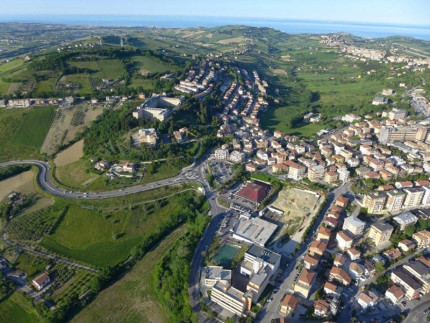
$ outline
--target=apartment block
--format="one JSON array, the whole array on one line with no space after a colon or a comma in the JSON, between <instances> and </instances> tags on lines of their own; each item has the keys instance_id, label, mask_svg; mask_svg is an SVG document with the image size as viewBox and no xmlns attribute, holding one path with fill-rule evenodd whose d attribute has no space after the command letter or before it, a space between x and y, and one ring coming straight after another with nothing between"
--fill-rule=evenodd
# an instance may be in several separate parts
<instances>
[{"instance_id":1,"label":"apartment block","mask_svg":"<svg viewBox=\"0 0 430 323\"><path fill-rule=\"evenodd\" d=\"M372 225L369 231L369 238L374 242L377 247L384 244L388 243L394 228L389 224L381 222L377 222Z\"/></svg>"},{"instance_id":2,"label":"apartment block","mask_svg":"<svg viewBox=\"0 0 430 323\"><path fill-rule=\"evenodd\" d=\"M381 212L384 208L387 200L387 195L384 193L378 193L374 192L365 196L363 202L365 207L367 207L369 213L374 214L372 213L377 213Z\"/></svg>"},{"instance_id":3,"label":"apartment block","mask_svg":"<svg viewBox=\"0 0 430 323\"><path fill-rule=\"evenodd\" d=\"M404 207L416 207L420 206L425 192L423 188L421 187L413 187L411 188L405 188L404 191L406 195L404 203Z\"/></svg>"},{"instance_id":4,"label":"apartment block","mask_svg":"<svg viewBox=\"0 0 430 323\"><path fill-rule=\"evenodd\" d=\"M216 303L222 307L239 316L244 316L245 312L251 310L252 300L251 296L233 287L228 283L223 282L219 281L212 287L211 296L211 300Z\"/></svg>"}]
</instances>

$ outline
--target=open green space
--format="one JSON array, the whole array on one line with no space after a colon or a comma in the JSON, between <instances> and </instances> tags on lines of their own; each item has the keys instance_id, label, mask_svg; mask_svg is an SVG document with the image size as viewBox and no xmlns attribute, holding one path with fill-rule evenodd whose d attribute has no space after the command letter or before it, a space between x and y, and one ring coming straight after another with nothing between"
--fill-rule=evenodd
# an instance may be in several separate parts
<instances>
[{"instance_id":1,"label":"open green space","mask_svg":"<svg viewBox=\"0 0 430 323\"><path fill-rule=\"evenodd\" d=\"M140 71L146 71L150 73L163 73L176 70L176 66L171 66L154 57L146 56L137 56L133 57L133 62L135 62Z\"/></svg>"},{"instance_id":2,"label":"open green space","mask_svg":"<svg viewBox=\"0 0 430 323\"><path fill-rule=\"evenodd\" d=\"M122 77L126 72L125 66L120 60L114 59L98 59L100 60L88 61L69 61L69 65L81 68L83 68L91 70L91 77L98 77L106 79L118 79Z\"/></svg>"},{"instance_id":3,"label":"open green space","mask_svg":"<svg viewBox=\"0 0 430 323\"><path fill-rule=\"evenodd\" d=\"M14 264L15 268L24 272L27 274L27 281L30 282L35 277L45 271L45 267L49 264L49 260L45 258L36 257L31 254L27 253L22 253L17 259Z\"/></svg>"},{"instance_id":4,"label":"open green space","mask_svg":"<svg viewBox=\"0 0 430 323\"><path fill-rule=\"evenodd\" d=\"M2 148L0 151L0 161L23 158L36 158L40 157L39 150L43 143L47 133L55 116L55 107L50 106L48 107L37 107L26 109L8 109L0 108L0 140Z\"/></svg>"},{"instance_id":5,"label":"open green space","mask_svg":"<svg viewBox=\"0 0 430 323\"><path fill-rule=\"evenodd\" d=\"M137 263L133 269L120 280L102 292L84 309L71 321L74 322L95 322L99 321L108 322L169 322L168 316L161 306L157 302L154 292L150 285L152 272L158 260L171 248L177 243L178 238L182 236L185 231L185 227L183 226L166 237L156 248L148 253ZM128 303L131 306L123 306Z\"/></svg>"},{"instance_id":6,"label":"open green space","mask_svg":"<svg viewBox=\"0 0 430 323\"><path fill-rule=\"evenodd\" d=\"M109 210L97 210L84 208L76 204L71 204L63 219L54 232L43 239L40 245L50 250L79 261L98 266L109 266L117 264L128 257L133 247L138 244L144 235L148 235L166 225L182 211L184 201L193 196L193 192L185 192L162 200L128 207Z\"/></svg>"},{"instance_id":7,"label":"open green space","mask_svg":"<svg viewBox=\"0 0 430 323\"><path fill-rule=\"evenodd\" d=\"M0 322L28 323L33 323L40 322L41 319L36 310L32 305L31 300L27 299L25 295L17 291L16 291L7 299L0 303Z\"/></svg>"}]
</instances>

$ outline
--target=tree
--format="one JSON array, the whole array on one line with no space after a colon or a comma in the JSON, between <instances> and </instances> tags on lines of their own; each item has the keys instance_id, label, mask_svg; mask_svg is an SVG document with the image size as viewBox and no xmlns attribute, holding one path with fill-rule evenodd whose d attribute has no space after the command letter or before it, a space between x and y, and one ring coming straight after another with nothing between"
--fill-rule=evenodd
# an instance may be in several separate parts
<instances>
[{"instance_id":1,"label":"tree","mask_svg":"<svg viewBox=\"0 0 430 323\"><path fill-rule=\"evenodd\" d=\"M385 268L382 262L378 261L380 262L376 262L375 267L375 271L377 274L381 273L385 271Z\"/></svg>"}]
</instances>

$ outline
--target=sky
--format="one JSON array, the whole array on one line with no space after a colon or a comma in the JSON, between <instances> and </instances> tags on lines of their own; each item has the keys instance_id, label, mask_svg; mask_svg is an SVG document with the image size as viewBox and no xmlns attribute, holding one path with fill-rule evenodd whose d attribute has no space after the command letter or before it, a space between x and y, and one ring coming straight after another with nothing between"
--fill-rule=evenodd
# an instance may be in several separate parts
<instances>
[{"instance_id":1,"label":"sky","mask_svg":"<svg viewBox=\"0 0 430 323\"><path fill-rule=\"evenodd\" d=\"M430 26L430 0L281 0L219 0L213 1L197 0L14 0L8 2L8 6L2 6L0 16L21 15L60 15L64 14L85 15L154 15L187 16L243 17L272 18L303 20L335 21L358 22L370 22Z\"/></svg>"}]
</instances>

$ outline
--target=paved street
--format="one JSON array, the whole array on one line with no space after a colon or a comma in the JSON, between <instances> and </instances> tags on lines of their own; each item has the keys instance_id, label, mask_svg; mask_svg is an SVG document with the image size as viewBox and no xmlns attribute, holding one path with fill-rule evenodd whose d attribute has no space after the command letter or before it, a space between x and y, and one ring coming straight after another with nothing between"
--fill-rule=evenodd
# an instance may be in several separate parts
<instances>
[{"instance_id":1,"label":"paved street","mask_svg":"<svg viewBox=\"0 0 430 323\"><path fill-rule=\"evenodd\" d=\"M273 301L269 303L266 303L256 318L256 322L270 322L272 319L282 317L279 313L280 305L286 292L293 289L292 284L294 283L297 273L296 267L298 264L300 259L304 257L310 245L314 240L314 236L322 222L326 213L332 205L336 198L348 192L350 187L349 182L329 192L327 202L321 213L314 224L308 236L302 244L295 257L288 260L288 267L284 267L284 277L285 279L279 288L278 292L273 294Z\"/></svg>"}]
</instances>

